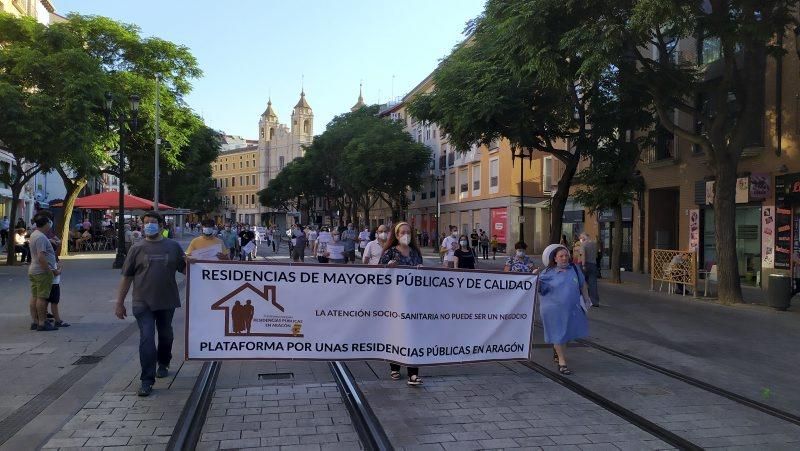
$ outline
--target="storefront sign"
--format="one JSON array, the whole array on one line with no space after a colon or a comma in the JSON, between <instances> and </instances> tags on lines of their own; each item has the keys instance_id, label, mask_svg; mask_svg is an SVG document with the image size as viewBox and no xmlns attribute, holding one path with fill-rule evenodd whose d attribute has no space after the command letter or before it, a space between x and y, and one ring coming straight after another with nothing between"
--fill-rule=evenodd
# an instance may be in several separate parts
<instances>
[{"instance_id":1,"label":"storefront sign","mask_svg":"<svg viewBox=\"0 0 800 451\"><path fill-rule=\"evenodd\" d=\"M364 266L218 262L192 262L188 271L186 313L186 355L188 359L349 360L376 359L414 365L528 359L532 334L535 276L531 274Z\"/></svg>"},{"instance_id":2,"label":"storefront sign","mask_svg":"<svg viewBox=\"0 0 800 451\"><path fill-rule=\"evenodd\" d=\"M791 211L788 207L780 206L776 206L775 211L775 218L774 269L790 269L791 243L792 234L791 219Z\"/></svg>"},{"instance_id":3,"label":"storefront sign","mask_svg":"<svg viewBox=\"0 0 800 451\"><path fill-rule=\"evenodd\" d=\"M750 201L760 201L769 198L770 192L770 176L766 173L754 173L750 175L749 186L749 195Z\"/></svg>"},{"instance_id":4,"label":"storefront sign","mask_svg":"<svg viewBox=\"0 0 800 451\"><path fill-rule=\"evenodd\" d=\"M775 191L776 201L779 205L784 202L800 201L800 173L793 173L775 177Z\"/></svg>"},{"instance_id":5,"label":"storefront sign","mask_svg":"<svg viewBox=\"0 0 800 451\"><path fill-rule=\"evenodd\" d=\"M713 205L715 196L715 181L706 181L706 204L709 205Z\"/></svg>"},{"instance_id":6,"label":"storefront sign","mask_svg":"<svg viewBox=\"0 0 800 451\"><path fill-rule=\"evenodd\" d=\"M598 217L597 216L599 222L614 222L615 218L614 210L610 209L606 209L599 212ZM633 210L631 206L622 206L622 218L623 222L628 222L632 221L632 216Z\"/></svg>"},{"instance_id":7,"label":"storefront sign","mask_svg":"<svg viewBox=\"0 0 800 451\"><path fill-rule=\"evenodd\" d=\"M775 227L774 206L764 206L762 209L762 269L770 269L774 268L775 260Z\"/></svg>"},{"instance_id":8,"label":"storefront sign","mask_svg":"<svg viewBox=\"0 0 800 451\"><path fill-rule=\"evenodd\" d=\"M491 234L497 237L498 243L506 243L507 214L507 208L503 208L496 208L490 209L491 230Z\"/></svg>"},{"instance_id":9,"label":"storefront sign","mask_svg":"<svg viewBox=\"0 0 800 451\"><path fill-rule=\"evenodd\" d=\"M585 214L583 210L565 210L562 216L562 221L565 223L580 223L584 222L584 214Z\"/></svg>"},{"instance_id":10,"label":"storefront sign","mask_svg":"<svg viewBox=\"0 0 800 451\"><path fill-rule=\"evenodd\" d=\"M697 252L699 248L700 226L700 209L690 209L689 212L689 250L692 252Z\"/></svg>"},{"instance_id":11,"label":"storefront sign","mask_svg":"<svg viewBox=\"0 0 800 451\"><path fill-rule=\"evenodd\" d=\"M741 177L737 179L735 193L735 203L749 203L749 177Z\"/></svg>"}]
</instances>

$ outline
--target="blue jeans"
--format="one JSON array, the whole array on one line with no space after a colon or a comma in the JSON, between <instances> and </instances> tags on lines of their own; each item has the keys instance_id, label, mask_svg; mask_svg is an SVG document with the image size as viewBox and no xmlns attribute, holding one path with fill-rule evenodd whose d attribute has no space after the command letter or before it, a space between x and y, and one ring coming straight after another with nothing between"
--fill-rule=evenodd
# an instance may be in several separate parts
<instances>
[{"instance_id":1,"label":"blue jeans","mask_svg":"<svg viewBox=\"0 0 800 451\"><path fill-rule=\"evenodd\" d=\"M156 365L168 366L172 357L171 353L173 338L172 320L174 315L175 309L158 310L154 311L145 308L134 313L140 331L139 354L141 369L141 384L153 385L155 381ZM158 331L158 345L156 348L155 336Z\"/></svg>"},{"instance_id":2,"label":"blue jeans","mask_svg":"<svg viewBox=\"0 0 800 451\"><path fill-rule=\"evenodd\" d=\"M600 305L597 277L598 279L598 266L594 263L585 263L584 267L585 267L584 273L587 283L587 287L589 295L593 305Z\"/></svg>"}]
</instances>

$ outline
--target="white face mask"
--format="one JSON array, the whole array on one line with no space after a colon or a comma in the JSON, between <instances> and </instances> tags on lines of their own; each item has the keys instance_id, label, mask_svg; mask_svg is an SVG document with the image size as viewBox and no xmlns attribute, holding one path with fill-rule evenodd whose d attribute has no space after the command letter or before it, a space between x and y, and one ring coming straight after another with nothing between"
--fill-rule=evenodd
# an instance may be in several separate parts
<instances>
[{"instance_id":1,"label":"white face mask","mask_svg":"<svg viewBox=\"0 0 800 451\"><path fill-rule=\"evenodd\" d=\"M335 242L339 241L340 237L339 235L333 235L332 239L333 239L334 243Z\"/></svg>"},{"instance_id":2,"label":"white face mask","mask_svg":"<svg viewBox=\"0 0 800 451\"><path fill-rule=\"evenodd\" d=\"M458 237L458 233L459 232L455 231L451 233L452 237L456 238Z\"/></svg>"},{"instance_id":3,"label":"white face mask","mask_svg":"<svg viewBox=\"0 0 800 451\"><path fill-rule=\"evenodd\" d=\"M460 240L460 245L464 247L466 247L468 245L468 241L464 240L462 240L461 242Z\"/></svg>"},{"instance_id":4,"label":"white face mask","mask_svg":"<svg viewBox=\"0 0 800 451\"><path fill-rule=\"evenodd\" d=\"M400 237L399 236L398 240L401 244L405 245L409 245L409 244L411 240L411 236L409 235L404 235Z\"/></svg>"},{"instance_id":5,"label":"white face mask","mask_svg":"<svg viewBox=\"0 0 800 451\"><path fill-rule=\"evenodd\" d=\"M556 264L559 269L565 269L569 267L569 262L562 263L558 262Z\"/></svg>"},{"instance_id":6,"label":"white face mask","mask_svg":"<svg viewBox=\"0 0 800 451\"><path fill-rule=\"evenodd\" d=\"M519 257L521 257L525 256L525 251L520 249L516 251L516 255Z\"/></svg>"},{"instance_id":7,"label":"white face mask","mask_svg":"<svg viewBox=\"0 0 800 451\"><path fill-rule=\"evenodd\" d=\"M377 236L379 240L386 240L387 238L387 233L385 232L379 232Z\"/></svg>"},{"instance_id":8,"label":"white face mask","mask_svg":"<svg viewBox=\"0 0 800 451\"><path fill-rule=\"evenodd\" d=\"M214 230L212 227L203 227L202 229L202 233L209 236L213 234Z\"/></svg>"}]
</instances>

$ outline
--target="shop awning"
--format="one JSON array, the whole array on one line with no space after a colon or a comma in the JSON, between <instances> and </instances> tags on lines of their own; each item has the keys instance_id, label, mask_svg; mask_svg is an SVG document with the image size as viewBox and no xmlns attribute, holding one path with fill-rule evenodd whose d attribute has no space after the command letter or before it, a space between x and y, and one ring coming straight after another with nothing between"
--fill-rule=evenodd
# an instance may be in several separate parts
<instances>
[{"instance_id":1,"label":"shop awning","mask_svg":"<svg viewBox=\"0 0 800 451\"><path fill-rule=\"evenodd\" d=\"M115 191L109 191L101 193L87 196L76 199L74 208L101 210L111 209L114 210L119 210L119 192ZM136 209L145 210L152 210L153 202L137 196L125 194L124 197L124 203L125 209L130 210ZM159 210L170 210L174 208L171 206L159 203ZM62 202L53 206L64 206Z\"/></svg>"}]
</instances>

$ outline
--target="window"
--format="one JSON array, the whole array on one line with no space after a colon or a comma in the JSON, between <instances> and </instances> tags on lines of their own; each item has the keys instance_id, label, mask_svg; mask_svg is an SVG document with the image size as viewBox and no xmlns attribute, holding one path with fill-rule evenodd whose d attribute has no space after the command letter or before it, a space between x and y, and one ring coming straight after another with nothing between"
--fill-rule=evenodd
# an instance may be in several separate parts
<instances>
[{"instance_id":1,"label":"window","mask_svg":"<svg viewBox=\"0 0 800 451\"><path fill-rule=\"evenodd\" d=\"M245 165L248 169L250 165L250 161L249 160L245 162L247 164Z\"/></svg>"},{"instance_id":2,"label":"window","mask_svg":"<svg viewBox=\"0 0 800 451\"><path fill-rule=\"evenodd\" d=\"M455 159L455 152L449 152L448 155L448 167L452 167L454 165Z\"/></svg>"},{"instance_id":3,"label":"window","mask_svg":"<svg viewBox=\"0 0 800 451\"><path fill-rule=\"evenodd\" d=\"M713 36L703 36L698 43L698 62L701 64L709 64L719 60L722 56L722 50L720 38Z\"/></svg>"},{"instance_id":4,"label":"window","mask_svg":"<svg viewBox=\"0 0 800 451\"><path fill-rule=\"evenodd\" d=\"M420 197L422 200L427 199L427 192L425 191L421 191L420 193Z\"/></svg>"},{"instance_id":5,"label":"window","mask_svg":"<svg viewBox=\"0 0 800 451\"><path fill-rule=\"evenodd\" d=\"M255 196L253 193L251 196L251 202L254 206L256 203Z\"/></svg>"},{"instance_id":6,"label":"window","mask_svg":"<svg viewBox=\"0 0 800 451\"><path fill-rule=\"evenodd\" d=\"M282 170L284 167L285 161L285 157L283 156L279 156L279 170Z\"/></svg>"},{"instance_id":7,"label":"window","mask_svg":"<svg viewBox=\"0 0 800 451\"><path fill-rule=\"evenodd\" d=\"M236 186L235 183L235 177L231 177L231 187L235 187Z\"/></svg>"},{"instance_id":8,"label":"window","mask_svg":"<svg viewBox=\"0 0 800 451\"><path fill-rule=\"evenodd\" d=\"M255 169L256 165L256 161L254 158L252 161L252 165Z\"/></svg>"},{"instance_id":9,"label":"window","mask_svg":"<svg viewBox=\"0 0 800 451\"><path fill-rule=\"evenodd\" d=\"M469 186L469 179L468 168L464 168L459 171L459 199L463 199L467 197L468 190Z\"/></svg>"},{"instance_id":10,"label":"window","mask_svg":"<svg viewBox=\"0 0 800 451\"><path fill-rule=\"evenodd\" d=\"M441 169L445 168L446 164L446 156L443 152L439 157L439 163L438 168Z\"/></svg>"},{"instance_id":11,"label":"window","mask_svg":"<svg viewBox=\"0 0 800 451\"><path fill-rule=\"evenodd\" d=\"M542 159L542 193L549 193L552 191L553 171L553 159L550 155Z\"/></svg>"},{"instance_id":12,"label":"window","mask_svg":"<svg viewBox=\"0 0 800 451\"><path fill-rule=\"evenodd\" d=\"M236 205L236 197L237 196L233 195L231 197L231 203L234 205Z\"/></svg>"},{"instance_id":13,"label":"window","mask_svg":"<svg viewBox=\"0 0 800 451\"><path fill-rule=\"evenodd\" d=\"M490 180L489 193L494 194L499 192L499 158L494 158L490 160Z\"/></svg>"},{"instance_id":14,"label":"window","mask_svg":"<svg viewBox=\"0 0 800 451\"><path fill-rule=\"evenodd\" d=\"M481 170L480 165L474 165L472 169L472 195L475 196L480 195L480 190Z\"/></svg>"},{"instance_id":15,"label":"window","mask_svg":"<svg viewBox=\"0 0 800 451\"><path fill-rule=\"evenodd\" d=\"M449 177L449 188L450 194L451 196L455 195L456 189L455 184L456 186L456 181L455 172L450 172Z\"/></svg>"},{"instance_id":16,"label":"window","mask_svg":"<svg viewBox=\"0 0 800 451\"><path fill-rule=\"evenodd\" d=\"M244 186L243 180L243 176L239 176L239 182L240 186Z\"/></svg>"},{"instance_id":17,"label":"window","mask_svg":"<svg viewBox=\"0 0 800 451\"><path fill-rule=\"evenodd\" d=\"M240 161L240 169L243 168L243 163L244 162Z\"/></svg>"},{"instance_id":18,"label":"window","mask_svg":"<svg viewBox=\"0 0 800 451\"><path fill-rule=\"evenodd\" d=\"M239 204L242 204L243 203L242 199L243 201L243 197L241 194L237 197L239 197Z\"/></svg>"}]
</instances>

